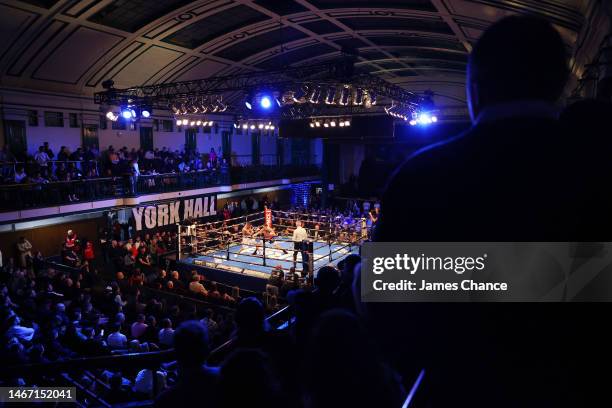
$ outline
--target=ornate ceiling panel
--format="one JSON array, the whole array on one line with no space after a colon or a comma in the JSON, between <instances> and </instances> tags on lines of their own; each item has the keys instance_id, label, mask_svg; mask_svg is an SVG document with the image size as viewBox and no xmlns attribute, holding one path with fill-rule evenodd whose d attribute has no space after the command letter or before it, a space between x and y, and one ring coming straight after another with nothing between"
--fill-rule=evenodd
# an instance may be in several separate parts
<instances>
[{"instance_id":1,"label":"ornate ceiling panel","mask_svg":"<svg viewBox=\"0 0 612 408\"><path fill-rule=\"evenodd\" d=\"M357 68L374 73L409 89L430 89L449 98L443 102L460 104L467 56L473 44L489 24L507 15L528 14L545 17L559 29L571 54L576 52L579 35L586 21L585 15L594 0L196 0L0 0L0 87L22 87L89 95L101 88L101 82L110 78L120 87L208 77L217 74L274 69L289 65L306 64L336 58L343 49L358 53Z\"/></svg>"}]
</instances>

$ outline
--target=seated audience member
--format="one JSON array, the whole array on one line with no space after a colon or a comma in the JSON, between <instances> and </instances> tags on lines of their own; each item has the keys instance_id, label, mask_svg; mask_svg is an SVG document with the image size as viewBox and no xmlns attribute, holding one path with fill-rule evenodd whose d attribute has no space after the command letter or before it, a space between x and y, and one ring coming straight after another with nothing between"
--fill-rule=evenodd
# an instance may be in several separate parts
<instances>
[{"instance_id":1,"label":"seated audience member","mask_svg":"<svg viewBox=\"0 0 612 408\"><path fill-rule=\"evenodd\" d=\"M173 345L174 330L172 327L172 321L168 318L164 318L161 322L161 328L158 334L158 341L161 346L167 348L171 348Z\"/></svg>"},{"instance_id":2,"label":"seated audience member","mask_svg":"<svg viewBox=\"0 0 612 408\"><path fill-rule=\"evenodd\" d=\"M189 288L190 292L204 296L208 296L208 292L205 288L200 282L200 275L196 274L192 276L191 281L189 284Z\"/></svg>"},{"instance_id":3,"label":"seated audience member","mask_svg":"<svg viewBox=\"0 0 612 408\"><path fill-rule=\"evenodd\" d=\"M174 334L174 346L178 367L178 379L176 385L160 394L155 401L155 407L188 407L201 405L203 396L213 395L216 385L218 372L204 365L209 353L209 339L206 327L197 321L186 321L179 326Z\"/></svg>"},{"instance_id":4,"label":"seated audience member","mask_svg":"<svg viewBox=\"0 0 612 408\"><path fill-rule=\"evenodd\" d=\"M132 337L136 339L140 339L144 335L146 331L148 326L145 322L145 318L144 314L139 314L136 319L136 320L131 326L131 333Z\"/></svg>"},{"instance_id":5,"label":"seated audience member","mask_svg":"<svg viewBox=\"0 0 612 408\"><path fill-rule=\"evenodd\" d=\"M108 335L107 340L107 345L112 349L126 349L128 344L127 343L127 337L121 333L121 324L115 323L112 328L113 332Z\"/></svg>"}]
</instances>

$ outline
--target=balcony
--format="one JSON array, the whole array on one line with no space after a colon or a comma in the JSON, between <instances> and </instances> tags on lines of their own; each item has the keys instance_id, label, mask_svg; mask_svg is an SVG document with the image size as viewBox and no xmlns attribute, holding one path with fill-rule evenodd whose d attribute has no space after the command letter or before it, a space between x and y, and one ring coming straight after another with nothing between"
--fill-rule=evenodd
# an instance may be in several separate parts
<instances>
[{"instance_id":1,"label":"balcony","mask_svg":"<svg viewBox=\"0 0 612 408\"><path fill-rule=\"evenodd\" d=\"M58 206L87 202L136 197L147 195L217 187L239 185L274 180L282 180L318 176L320 171L317 165L253 165L233 167L220 167L219 169L195 171L186 173L170 173L150 175L141 175L137 177L126 175L116 177L88 178L78 180L4 185L0 186L0 213Z\"/></svg>"}]
</instances>

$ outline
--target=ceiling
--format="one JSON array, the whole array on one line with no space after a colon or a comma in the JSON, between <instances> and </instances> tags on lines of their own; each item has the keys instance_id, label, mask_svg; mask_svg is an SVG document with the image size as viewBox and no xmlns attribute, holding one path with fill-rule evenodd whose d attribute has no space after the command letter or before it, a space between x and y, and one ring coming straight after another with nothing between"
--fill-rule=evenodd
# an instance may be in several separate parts
<instances>
[{"instance_id":1,"label":"ceiling","mask_svg":"<svg viewBox=\"0 0 612 408\"><path fill-rule=\"evenodd\" d=\"M205 78L213 75L280 68L286 65L308 64L338 58L342 49L358 51L357 67L413 91L435 90L438 105L461 108L464 104L464 78L467 55L475 41L487 26L503 16L528 13L545 17L557 27L566 43L570 56L575 50L578 36L584 24L590 0L202 0L198 1L178 0L0 0L0 86L37 89L55 92L89 95L101 89L101 82L110 77L120 87Z\"/></svg>"}]
</instances>

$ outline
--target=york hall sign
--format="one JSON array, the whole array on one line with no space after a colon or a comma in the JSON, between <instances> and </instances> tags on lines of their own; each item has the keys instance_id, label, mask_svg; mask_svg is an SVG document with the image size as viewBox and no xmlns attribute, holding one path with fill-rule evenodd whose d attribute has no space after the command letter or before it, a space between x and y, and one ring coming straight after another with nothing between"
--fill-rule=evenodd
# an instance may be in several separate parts
<instances>
[{"instance_id":1,"label":"york hall sign","mask_svg":"<svg viewBox=\"0 0 612 408\"><path fill-rule=\"evenodd\" d=\"M167 203L141 207L136 207L131 210L134 218L137 231L174 224L192 218L197 219L216 215L216 195L207 196L180 200Z\"/></svg>"}]
</instances>

